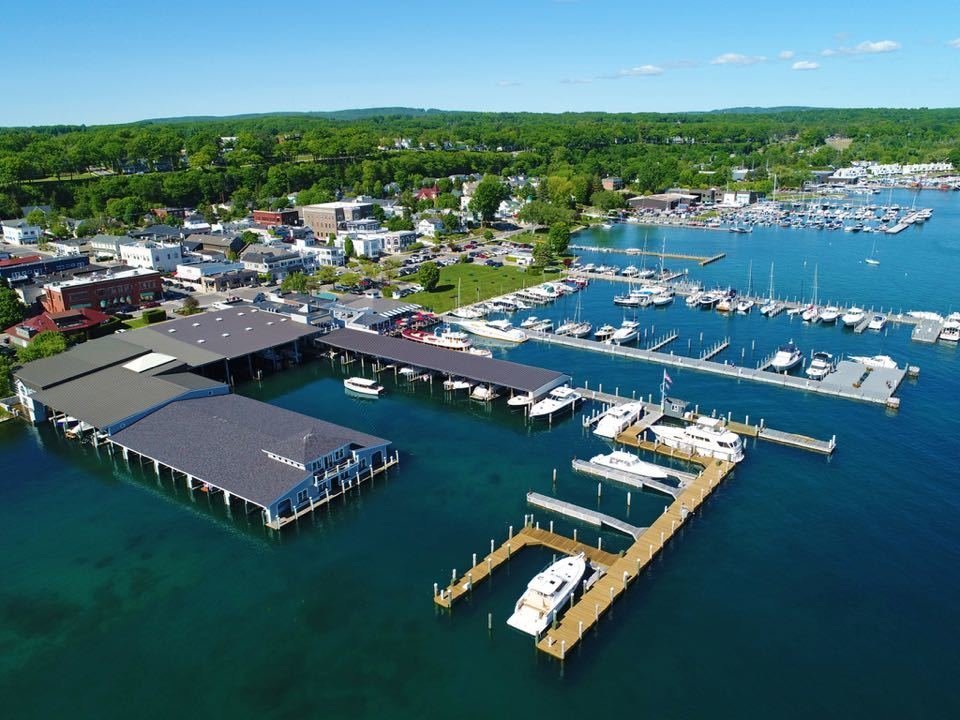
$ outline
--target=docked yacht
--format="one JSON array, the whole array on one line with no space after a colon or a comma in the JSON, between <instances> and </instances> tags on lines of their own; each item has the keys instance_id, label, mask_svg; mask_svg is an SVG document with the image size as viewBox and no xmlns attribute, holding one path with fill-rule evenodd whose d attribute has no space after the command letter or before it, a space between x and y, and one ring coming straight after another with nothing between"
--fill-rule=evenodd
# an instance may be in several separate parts
<instances>
[{"instance_id":1,"label":"docked yacht","mask_svg":"<svg viewBox=\"0 0 960 720\"><path fill-rule=\"evenodd\" d=\"M652 296L650 300L654 307L665 307L673 303L674 298L673 294L668 291L663 291Z\"/></svg>"},{"instance_id":2,"label":"docked yacht","mask_svg":"<svg viewBox=\"0 0 960 720\"><path fill-rule=\"evenodd\" d=\"M638 322L624 320L622 324L610 337L609 341L615 344L624 344L636 340L638 336Z\"/></svg>"},{"instance_id":3,"label":"docked yacht","mask_svg":"<svg viewBox=\"0 0 960 720\"><path fill-rule=\"evenodd\" d=\"M532 328L540 319L536 316L532 315L524 319L520 324L520 328L527 329Z\"/></svg>"},{"instance_id":4,"label":"docked yacht","mask_svg":"<svg viewBox=\"0 0 960 720\"><path fill-rule=\"evenodd\" d=\"M518 328L514 328L508 320L495 320L493 321L460 321L460 326L468 332L478 336L501 341L516 343L525 342L528 338L525 332Z\"/></svg>"},{"instance_id":5,"label":"docked yacht","mask_svg":"<svg viewBox=\"0 0 960 720\"><path fill-rule=\"evenodd\" d=\"M549 319L542 319L544 320L539 320L528 328L533 331L544 332L549 332L553 330L553 321Z\"/></svg>"},{"instance_id":6,"label":"docked yacht","mask_svg":"<svg viewBox=\"0 0 960 720\"><path fill-rule=\"evenodd\" d=\"M725 428L721 420L712 418L699 418L694 424L684 427L661 425L653 425L651 429L658 441L670 447L699 455L737 463L744 458L741 437Z\"/></svg>"},{"instance_id":7,"label":"docked yacht","mask_svg":"<svg viewBox=\"0 0 960 720\"><path fill-rule=\"evenodd\" d=\"M948 319L944 324L939 335L939 339L945 342L958 343L960 340L960 321Z\"/></svg>"},{"instance_id":8,"label":"docked yacht","mask_svg":"<svg viewBox=\"0 0 960 720\"><path fill-rule=\"evenodd\" d=\"M835 306L827 306L820 311L820 322L824 324L831 324L835 323L842 313L839 308Z\"/></svg>"},{"instance_id":9,"label":"docked yacht","mask_svg":"<svg viewBox=\"0 0 960 720\"><path fill-rule=\"evenodd\" d=\"M431 346L460 351L464 351L471 346L471 342L468 337L467 333L455 331L450 329L438 330L432 333L420 330L406 329L400 333L403 338Z\"/></svg>"},{"instance_id":10,"label":"docked yacht","mask_svg":"<svg viewBox=\"0 0 960 720\"><path fill-rule=\"evenodd\" d=\"M525 407L534 403L535 399L532 395L526 394L518 394L516 395L512 395L507 401L508 407L517 408Z\"/></svg>"},{"instance_id":11,"label":"docked yacht","mask_svg":"<svg viewBox=\"0 0 960 720\"><path fill-rule=\"evenodd\" d=\"M760 309L761 314L765 316L772 316L777 314L783 306L779 302L771 300L762 306Z\"/></svg>"},{"instance_id":12,"label":"docked yacht","mask_svg":"<svg viewBox=\"0 0 960 720\"><path fill-rule=\"evenodd\" d=\"M891 357L884 355L876 355L874 356L849 356L849 360L860 364L871 369L897 369L897 364Z\"/></svg>"},{"instance_id":13,"label":"docked yacht","mask_svg":"<svg viewBox=\"0 0 960 720\"><path fill-rule=\"evenodd\" d=\"M841 318L841 322L847 327L855 327L863 321L866 315L865 311L858 307L851 307Z\"/></svg>"},{"instance_id":14,"label":"docked yacht","mask_svg":"<svg viewBox=\"0 0 960 720\"><path fill-rule=\"evenodd\" d=\"M601 341L606 341L610 339L616 330L612 325L605 324L596 330L595 335L596 340Z\"/></svg>"},{"instance_id":15,"label":"docked yacht","mask_svg":"<svg viewBox=\"0 0 960 720\"><path fill-rule=\"evenodd\" d=\"M450 392L465 391L469 391L472 387L471 383L465 380L449 379L443 382L443 386L444 390Z\"/></svg>"},{"instance_id":16,"label":"docked yacht","mask_svg":"<svg viewBox=\"0 0 960 720\"><path fill-rule=\"evenodd\" d=\"M588 337L592 331L592 327L591 323L585 321L574 323L573 327L568 331L567 335L576 338L581 338Z\"/></svg>"},{"instance_id":17,"label":"docked yacht","mask_svg":"<svg viewBox=\"0 0 960 720\"><path fill-rule=\"evenodd\" d=\"M820 318L820 311L818 307L814 305L810 305L801 312L801 319L805 322L817 322Z\"/></svg>"},{"instance_id":18,"label":"docked yacht","mask_svg":"<svg viewBox=\"0 0 960 720\"><path fill-rule=\"evenodd\" d=\"M470 394L471 399L484 402L489 402L497 398L498 395L493 387L483 384L479 384L475 386Z\"/></svg>"},{"instance_id":19,"label":"docked yacht","mask_svg":"<svg viewBox=\"0 0 960 720\"><path fill-rule=\"evenodd\" d=\"M712 309L719 303L722 298L721 294L713 292L703 292L698 300L698 307L702 309Z\"/></svg>"},{"instance_id":20,"label":"docked yacht","mask_svg":"<svg viewBox=\"0 0 960 720\"><path fill-rule=\"evenodd\" d=\"M640 460L635 454L622 451L614 451L605 455L601 454L593 457L590 462L594 464L655 480L664 480L668 478L668 474L662 466Z\"/></svg>"},{"instance_id":21,"label":"docked yacht","mask_svg":"<svg viewBox=\"0 0 960 720\"><path fill-rule=\"evenodd\" d=\"M702 295L702 291L695 291L686 297L685 304L692 307L697 305Z\"/></svg>"},{"instance_id":22,"label":"docked yacht","mask_svg":"<svg viewBox=\"0 0 960 720\"><path fill-rule=\"evenodd\" d=\"M870 321L868 325L869 330L881 331L885 327L887 320L886 316L882 314L874 314Z\"/></svg>"},{"instance_id":23,"label":"docked yacht","mask_svg":"<svg viewBox=\"0 0 960 720\"><path fill-rule=\"evenodd\" d=\"M614 439L622 432L640 418L644 410L643 402L629 402L619 405L613 406L601 415L594 430L593 434L606 439Z\"/></svg>"},{"instance_id":24,"label":"docked yacht","mask_svg":"<svg viewBox=\"0 0 960 720\"><path fill-rule=\"evenodd\" d=\"M805 372L808 377L815 380L821 380L833 370L833 355L827 352L819 351L813 353L810 365L806 368Z\"/></svg>"},{"instance_id":25,"label":"docked yacht","mask_svg":"<svg viewBox=\"0 0 960 720\"><path fill-rule=\"evenodd\" d=\"M797 366L802 360L802 354L795 344L791 342L780 347L774 356L770 363L770 368L778 373L787 371Z\"/></svg>"},{"instance_id":26,"label":"docked yacht","mask_svg":"<svg viewBox=\"0 0 960 720\"><path fill-rule=\"evenodd\" d=\"M384 392L384 387L372 380L361 377L351 377L344 379L343 384L346 390L363 396L376 398Z\"/></svg>"},{"instance_id":27,"label":"docked yacht","mask_svg":"<svg viewBox=\"0 0 960 720\"><path fill-rule=\"evenodd\" d=\"M545 398L531 405L529 412L529 418L538 418L549 417L557 413L567 409L572 410L582 398L581 394L577 392L568 386L563 386L555 388L549 392Z\"/></svg>"},{"instance_id":28,"label":"docked yacht","mask_svg":"<svg viewBox=\"0 0 960 720\"><path fill-rule=\"evenodd\" d=\"M514 612L507 621L508 625L535 637L539 637L549 626L559 613L568 597L573 593L587 569L584 553L578 555L565 557L555 562L538 574L529 582L525 591L516 604Z\"/></svg>"},{"instance_id":29,"label":"docked yacht","mask_svg":"<svg viewBox=\"0 0 960 720\"><path fill-rule=\"evenodd\" d=\"M736 304L735 309L737 313L742 314L749 314L752 309L755 305L755 300L745 298L741 298Z\"/></svg>"}]
</instances>

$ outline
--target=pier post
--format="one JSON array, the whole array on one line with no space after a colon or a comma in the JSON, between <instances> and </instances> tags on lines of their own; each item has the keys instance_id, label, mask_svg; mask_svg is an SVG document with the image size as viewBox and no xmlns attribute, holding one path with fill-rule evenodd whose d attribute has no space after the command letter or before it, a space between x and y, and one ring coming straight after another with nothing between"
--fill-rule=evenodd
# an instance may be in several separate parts
<instances>
[{"instance_id":1,"label":"pier post","mask_svg":"<svg viewBox=\"0 0 960 720\"><path fill-rule=\"evenodd\" d=\"M597 544L598 550L602 550L602 536L600 537L598 537L598 546Z\"/></svg>"},{"instance_id":2,"label":"pier post","mask_svg":"<svg viewBox=\"0 0 960 720\"><path fill-rule=\"evenodd\" d=\"M491 538L490 543L490 553L492 553L494 552L495 544L494 539Z\"/></svg>"},{"instance_id":3,"label":"pier post","mask_svg":"<svg viewBox=\"0 0 960 720\"><path fill-rule=\"evenodd\" d=\"M583 623L581 619L578 624L578 639L582 640L583 632Z\"/></svg>"},{"instance_id":4,"label":"pier post","mask_svg":"<svg viewBox=\"0 0 960 720\"><path fill-rule=\"evenodd\" d=\"M229 507L232 495L228 491L224 490L223 493L223 498L225 506ZM311 498L311 511L313 508L313 502Z\"/></svg>"},{"instance_id":5,"label":"pier post","mask_svg":"<svg viewBox=\"0 0 960 720\"><path fill-rule=\"evenodd\" d=\"M457 573L455 567L452 571L451 582L455 584L457 577Z\"/></svg>"},{"instance_id":6,"label":"pier post","mask_svg":"<svg viewBox=\"0 0 960 720\"><path fill-rule=\"evenodd\" d=\"M598 481L597 488L597 494L598 500L601 496L602 492L602 484Z\"/></svg>"},{"instance_id":7,"label":"pier post","mask_svg":"<svg viewBox=\"0 0 960 720\"><path fill-rule=\"evenodd\" d=\"M513 535L513 527L514 526L510 525L508 531L508 539L512 539Z\"/></svg>"},{"instance_id":8,"label":"pier post","mask_svg":"<svg viewBox=\"0 0 960 720\"><path fill-rule=\"evenodd\" d=\"M574 528L573 533L573 538L574 542L577 542L577 530L578 529Z\"/></svg>"},{"instance_id":9,"label":"pier post","mask_svg":"<svg viewBox=\"0 0 960 720\"><path fill-rule=\"evenodd\" d=\"M627 493L626 504L627 502L627 507L630 508L631 504L631 493L629 490Z\"/></svg>"},{"instance_id":10,"label":"pier post","mask_svg":"<svg viewBox=\"0 0 960 720\"><path fill-rule=\"evenodd\" d=\"M553 534L554 530L554 521L552 520L551 519L549 527L550 529L550 533Z\"/></svg>"},{"instance_id":11,"label":"pier post","mask_svg":"<svg viewBox=\"0 0 960 720\"><path fill-rule=\"evenodd\" d=\"M652 558L653 546L652 544L649 544L648 560L651 560Z\"/></svg>"},{"instance_id":12,"label":"pier post","mask_svg":"<svg viewBox=\"0 0 960 720\"><path fill-rule=\"evenodd\" d=\"M622 576L623 580L623 587L625 591L627 588L629 575L628 571L624 571Z\"/></svg>"},{"instance_id":13,"label":"pier post","mask_svg":"<svg viewBox=\"0 0 960 720\"><path fill-rule=\"evenodd\" d=\"M472 553L472 563L471 567L475 567L477 564L477 557L476 553Z\"/></svg>"},{"instance_id":14,"label":"pier post","mask_svg":"<svg viewBox=\"0 0 960 720\"><path fill-rule=\"evenodd\" d=\"M434 597L437 597L438 593L438 583L434 582L433 585L433 591Z\"/></svg>"},{"instance_id":15,"label":"pier post","mask_svg":"<svg viewBox=\"0 0 960 720\"><path fill-rule=\"evenodd\" d=\"M488 633L493 631L492 630L492 612L488 612L487 625Z\"/></svg>"}]
</instances>

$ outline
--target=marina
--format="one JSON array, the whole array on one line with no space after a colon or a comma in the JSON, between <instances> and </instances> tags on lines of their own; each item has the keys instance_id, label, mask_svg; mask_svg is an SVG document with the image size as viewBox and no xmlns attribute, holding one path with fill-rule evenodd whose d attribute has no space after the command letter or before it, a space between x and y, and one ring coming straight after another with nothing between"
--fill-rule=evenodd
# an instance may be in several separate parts
<instances>
[{"instance_id":1,"label":"marina","mask_svg":"<svg viewBox=\"0 0 960 720\"><path fill-rule=\"evenodd\" d=\"M636 255L658 257L668 259L685 260L697 262L701 266L705 266L718 261L726 257L726 253L720 253L710 256L701 256L673 253L661 253L633 248L628 249L610 248L572 244L569 249L574 250L601 253L621 253L629 255Z\"/></svg>"}]
</instances>

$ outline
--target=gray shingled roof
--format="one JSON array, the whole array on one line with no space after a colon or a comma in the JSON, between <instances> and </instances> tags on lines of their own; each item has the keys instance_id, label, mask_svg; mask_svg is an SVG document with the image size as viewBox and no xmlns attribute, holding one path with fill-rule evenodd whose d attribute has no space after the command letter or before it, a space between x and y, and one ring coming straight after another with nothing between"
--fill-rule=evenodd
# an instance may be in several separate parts
<instances>
[{"instance_id":1,"label":"gray shingled roof","mask_svg":"<svg viewBox=\"0 0 960 720\"><path fill-rule=\"evenodd\" d=\"M226 395L174 402L114 435L112 439L118 444L262 506L267 506L308 477L308 472L269 458L265 451L302 462L305 458L311 461L348 443L364 447L389 444L385 440L241 396Z\"/></svg>"},{"instance_id":2,"label":"gray shingled roof","mask_svg":"<svg viewBox=\"0 0 960 720\"><path fill-rule=\"evenodd\" d=\"M555 371L431 346L403 339L389 337L356 330L340 329L320 338L320 342L336 348L378 357L400 364L422 368L538 395L569 380L569 376Z\"/></svg>"},{"instance_id":3,"label":"gray shingled roof","mask_svg":"<svg viewBox=\"0 0 960 720\"><path fill-rule=\"evenodd\" d=\"M147 354L148 350L138 345L125 342L114 335L85 342L61 354L28 363L15 373L24 383L35 389L47 388L70 379L95 372L103 368L129 361L134 358Z\"/></svg>"},{"instance_id":4,"label":"gray shingled roof","mask_svg":"<svg viewBox=\"0 0 960 720\"><path fill-rule=\"evenodd\" d=\"M137 344L155 351L171 355L194 367L229 358L236 358L285 344L318 333L318 328L242 305L225 310L196 314L161 324L155 327L147 327L126 333L125 338L128 342Z\"/></svg>"},{"instance_id":5,"label":"gray shingled roof","mask_svg":"<svg viewBox=\"0 0 960 720\"><path fill-rule=\"evenodd\" d=\"M110 367L57 385L35 393L34 398L52 409L64 412L97 428L103 429L180 397L192 390L224 388L224 384L194 375L184 378L182 373L165 376L153 376L137 373L122 367Z\"/></svg>"}]
</instances>

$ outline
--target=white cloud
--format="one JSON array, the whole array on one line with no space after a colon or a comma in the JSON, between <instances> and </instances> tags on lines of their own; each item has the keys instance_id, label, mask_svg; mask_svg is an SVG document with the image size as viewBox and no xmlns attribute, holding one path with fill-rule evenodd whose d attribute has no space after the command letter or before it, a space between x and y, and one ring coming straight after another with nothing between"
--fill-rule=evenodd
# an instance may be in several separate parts
<instances>
[{"instance_id":1,"label":"white cloud","mask_svg":"<svg viewBox=\"0 0 960 720\"><path fill-rule=\"evenodd\" d=\"M500 87L514 87L522 85L519 81L511 80L501 80L496 83Z\"/></svg>"},{"instance_id":2,"label":"white cloud","mask_svg":"<svg viewBox=\"0 0 960 720\"><path fill-rule=\"evenodd\" d=\"M902 48L901 43L891 40L882 40L878 41L864 41L852 47L829 48L822 51L821 55L825 57L829 57L841 55L851 55L874 54L887 53L896 51Z\"/></svg>"},{"instance_id":3,"label":"white cloud","mask_svg":"<svg viewBox=\"0 0 960 720\"><path fill-rule=\"evenodd\" d=\"M791 66L792 70L799 71L805 71L816 70L821 66L818 63L804 60L795 62Z\"/></svg>"},{"instance_id":4,"label":"white cloud","mask_svg":"<svg viewBox=\"0 0 960 720\"><path fill-rule=\"evenodd\" d=\"M561 84L571 84L575 85L580 84L589 84L593 82L592 78L567 78L560 80Z\"/></svg>"},{"instance_id":5,"label":"white cloud","mask_svg":"<svg viewBox=\"0 0 960 720\"><path fill-rule=\"evenodd\" d=\"M743 66L766 62L766 57L762 56L749 56L737 53L724 53L711 60L711 64L718 65L738 65Z\"/></svg>"},{"instance_id":6,"label":"white cloud","mask_svg":"<svg viewBox=\"0 0 960 720\"><path fill-rule=\"evenodd\" d=\"M648 76L659 75L663 73L664 69L661 67L650 64L647 64L626 69L621 69L618 74L622 77L639 76Z\"/></svg>"},{"instance_id":7,"label":"white cloud","mask_svg":"<svg viewBox=\"0 0 960 720\"><path fill-rule=\"evenodd\" d=\"M795 52L792 50L783 50L778 55L779 60L790 60L795 56Z\"/></svg>"},{"instance_id":8,"label":"white cloud","mask_svg":"<svg viewBox=\"0 0 960 720\"><path fill-rule=\"evenodd\" d=\"M947 45L954 48L960 49L960 37L954 39L947 42Z\"/></svg>"}]
</instances>

